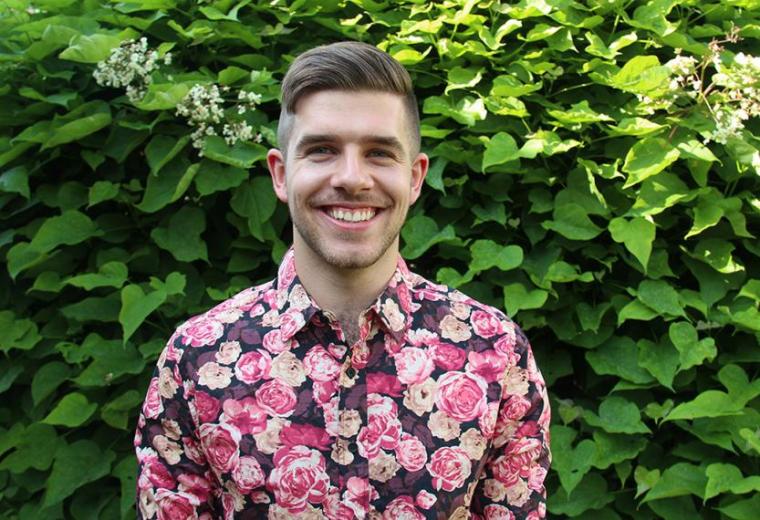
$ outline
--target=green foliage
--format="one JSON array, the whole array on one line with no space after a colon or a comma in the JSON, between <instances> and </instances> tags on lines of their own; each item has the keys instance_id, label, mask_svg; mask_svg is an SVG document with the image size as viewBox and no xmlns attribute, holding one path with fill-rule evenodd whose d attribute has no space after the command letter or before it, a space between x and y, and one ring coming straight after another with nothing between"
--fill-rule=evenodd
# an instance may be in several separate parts
<instances>
[{"instance_id":1,"label":"green foliage","mask_svg":"<svg viewBox=\"0 0 760 520\"><path fill-rule=\"evenodd\" d=\"M161 347L181 321L241 289L271 277L290 239L286 208L277 204L263 161L268 147L276 145L279 82L293 56L315 45L343 39L366 40L386 50L410 68L421 104L423 149L432 157L428 185L402 232L402 252L418 272L507 310L526 330L551 389L554 463L548 481L550 517L755 519L760 505L760 348L760 198L760 127L756 116L741 119L738 109L756 110L758 81L745 57L758 53L760 6L757 1L573 0L378 2L354 0L278 2L191 1L6 0L0 10L0 253L5 262L0 288L0 518L133 518L135 478L132 438L138 408ZM126 80L97 76L104 62L144 36L143 73ZM223 124L204 124L186 107L195 86L219 87Z\"/></svg>"}]
</instances>

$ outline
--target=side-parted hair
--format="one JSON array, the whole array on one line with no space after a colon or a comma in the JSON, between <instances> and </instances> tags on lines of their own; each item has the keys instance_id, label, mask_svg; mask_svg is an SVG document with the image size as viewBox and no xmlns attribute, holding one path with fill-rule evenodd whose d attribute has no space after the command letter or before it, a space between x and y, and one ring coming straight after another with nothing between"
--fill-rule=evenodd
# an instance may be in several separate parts
<instances>
[{"instance_id":1,"label":"side-parted hair","mask_svg":"<svg viewBox=\"0 0 760 520\"><path fill-rule=\"evenodd\" d=\"M416 154L420 147L419 113L411 79L405 68L388 54L369 44L351 41L345 41L317 47L305 52L297 57L290 66L283 80L282 87L282 104L278 128L278 142L281 152L286 153L297 103L304 95L326 90L359 91L375 91L396 94L402 97L407 114L412 153Z\"/></svg>"}]
</instances>

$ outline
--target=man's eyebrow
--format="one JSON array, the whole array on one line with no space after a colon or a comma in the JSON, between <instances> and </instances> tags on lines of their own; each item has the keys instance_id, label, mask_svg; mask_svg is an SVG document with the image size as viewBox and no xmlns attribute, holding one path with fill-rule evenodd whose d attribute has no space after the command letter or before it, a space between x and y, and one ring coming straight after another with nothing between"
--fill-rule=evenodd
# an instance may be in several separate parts
<instances>
[{"instance_id":1,"label":"man's eyebrow","mask_svg":"<svg viewBox=\"0 0 760 520\"><path fill-rule=\"evenodd\" d=\"M296 144L296 150L300 151L312 145L338 141L341 139L335 134L308 134L301 137ZM397 138L393 136L370 135L361 138L360 142L389 147L401 153L404 149L403 143Z\"/></svg>"}]
</instances>

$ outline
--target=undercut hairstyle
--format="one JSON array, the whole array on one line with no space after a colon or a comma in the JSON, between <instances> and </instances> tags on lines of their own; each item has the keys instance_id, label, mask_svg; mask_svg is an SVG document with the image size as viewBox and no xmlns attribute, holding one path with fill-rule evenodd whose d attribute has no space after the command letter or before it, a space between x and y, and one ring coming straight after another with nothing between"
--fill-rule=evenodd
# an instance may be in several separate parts
<instances>
[{"instance_id":1,"label":"undercut hairstyle","mask_svg":"<svg viewBox=\"0 0 760 520\"><path fill-rule=\"evenodd\" d=\"M388 54L369 44L351 41L345 41L317 47L298 55L289 68L282 82L282 104L278 128L278 142L281 152L286 154L298 101L306 95L325 90L356 91L375 91L401 95L407 115L412 154L416 154L420 148L420 128L418 107L411 79L405 68Z\"/></svg>"}]
</instances>

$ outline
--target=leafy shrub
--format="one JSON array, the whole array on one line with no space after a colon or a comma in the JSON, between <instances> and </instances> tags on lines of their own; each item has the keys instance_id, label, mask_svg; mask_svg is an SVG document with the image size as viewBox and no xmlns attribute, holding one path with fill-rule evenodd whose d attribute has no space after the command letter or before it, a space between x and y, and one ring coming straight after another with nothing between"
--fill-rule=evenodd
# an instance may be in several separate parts
<instances>
[{"instance_id":1,"label":"leafy shrub","mask_svg":"<svg viewBox=\"0 0 760 520\"><path fill-rule=\"evenodd\" d=\"M349 38L373 42L409 66L421 103L424 147L433 160L426 191L403 229L403 253L417 271L508 310L529 334L551 390L554 414L549 510L552 517L635 518L754 518L760 503L760 429L758 364L760 331L758 102L760 6L756 0L640 0L406 1L342 0L281 2L161 0L6 0L0 10L0 251L7 267L0 275L0 512L7 518L108 518L133 516L135 464L131 444L134 421L158 353L178 322L243 288L271 277L290 239L286 208L276 204L262 159L275 138L279 81L293 56L317 44Z\"/></svg>"}]
</instances>

